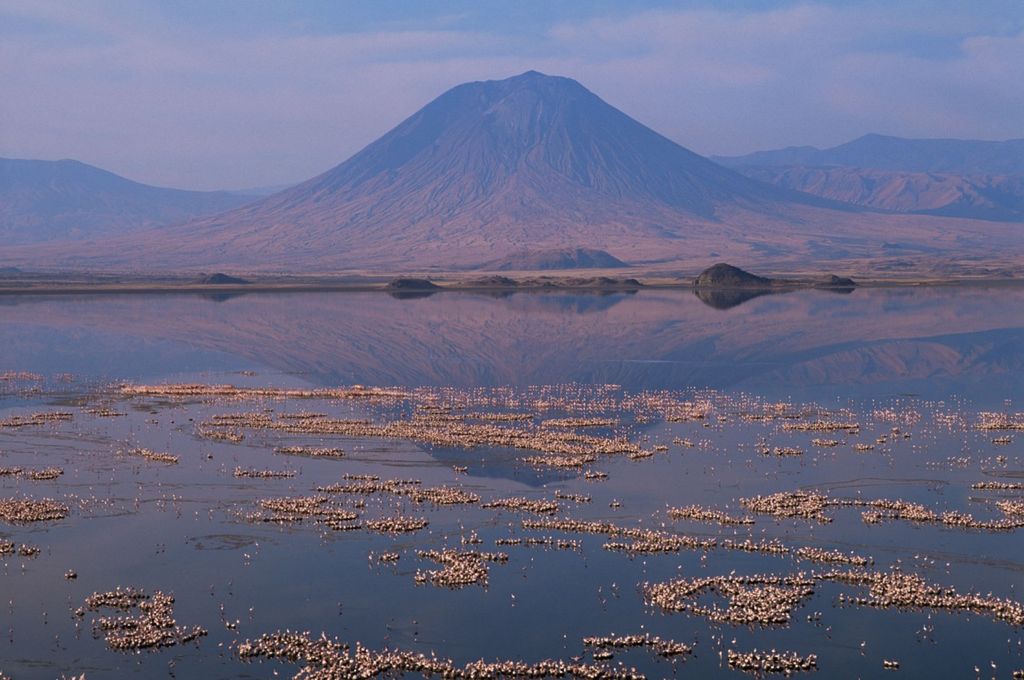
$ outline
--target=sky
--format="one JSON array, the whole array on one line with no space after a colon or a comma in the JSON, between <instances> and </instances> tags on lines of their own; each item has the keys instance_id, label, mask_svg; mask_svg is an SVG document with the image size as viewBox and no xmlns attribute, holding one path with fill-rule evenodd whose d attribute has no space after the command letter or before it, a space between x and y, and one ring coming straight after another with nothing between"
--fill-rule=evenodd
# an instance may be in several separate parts
<instances>
[{"instance_id":1,"label":"sky","mask_svg":"<svg viewBox=\"0 0 1024 680\"><path fill-rule=\"evenodd\" d=\"M191 189L236 189L282 185L306 179L337 165L449 88L467 81L505 78L531 69L572 77L627 114L697 153L728 155L793 145L834 146L870 132L910 137L1004 139L1024 137L1024 0L862 2L561 0L408 0L260 2L248 0L0 0L0 157L80 160L145 183Z\"/></svg>"}]
</instances>

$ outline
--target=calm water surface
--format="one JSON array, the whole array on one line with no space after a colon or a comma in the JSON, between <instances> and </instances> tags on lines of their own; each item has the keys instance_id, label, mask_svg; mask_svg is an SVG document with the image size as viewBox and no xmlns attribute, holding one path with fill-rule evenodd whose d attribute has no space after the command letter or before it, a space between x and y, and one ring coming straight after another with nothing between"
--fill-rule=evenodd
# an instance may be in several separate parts
<instances>
[{"instance_id":1,"label":"calm water surface","mask_svg":"<svg viewBox=\"0 0 1024 680\"><path fill-rule=\"evenodd\" d=\"M640 583L735 572L785 574L835 568L772 555L715 549L637 556L602 549L604 536L525 531L523 514L464 505L439 507L385 495L366 497L365 518L400 513L428 518L426 530L398 536L246 521L262 498L308 495L348 473L419 479L426 485L457 486L487 499L512 496L554 500L556 492L592 496L590 504L562 503L558 516L677 531L702 538L772 540L872 556L880 571L897 565L934 583L1020 601L1024 595L1024 529L999 533L896 521L867 525L856 508L836 509L829 524L758 515L753 527L670 520L666 507L699 504L744 514L739 498L808 488L843 497L906 499L935 509L998 519L994 501L1020 499L1022 491L976 491L970 485L982 480L1024 481L1023 436L977 429L981 412L1024 412L1024 287L859 289L848 295L812 291L757 297L699 299L687 290L605 295L521 294L497 296L451 293L401 299L378 293L175 296L0 297L0 371L33 373L0 381L0 419L51 411L73 412L72 420L25 427L0 427L0 468L63 468L56 481L0 474L0 497L58 498L72 509L64 521L0 525L0 538L41 547L40 556L0 558L0 670L16 680L86 673L87 678L266 678L295 675L299 665L239 662L232 645L280 629L322 632L346 642L431 653L463 663L478 659L588 658L583 636L647 632L694 645L693 656L670 662L641 649L616 653L616 659L651 676L742 677L721 659L727 650L775 649L818 654L823 677L877 677L884 659L897 659L908 677L1004 677L1024 666L1021 630L981 614L839 606L838 594L863 591L822 581L785 627L735 627L685 613L666 613L644 602ZM580 471L527 466L522 451L493 447L449 448L401 440L298 436L256 430L237 443L203 438L198 424L224 413L310 411L377 421L405 408L344 401L125 399L115 387L121 383L183 382L309 388L354 385L510 390L535 395L535 386L562 385L551 394L574 394L593 384L615 399L664 391L713 404L710 418L678 423L624 416L620 427L595 431L669 449L641 461L613 455L588 467L609 473L607 482L586 481ZM98 614L72 615L90 593L128 585L175 594L177 622L210 630L197 643L140 653L111 652L91 623ZM473 531L483 542L474 549L507 551L509 563L491 565L488 585L451 590L415 582L416 571L438 567L417 557L416 550L454 548ZM768 401L844 414L862 424L857 435L786 432L780 422L745 420L743 410ZM579 539L580 551L494 545L497 538L533 535ZM342 447L347 455L337 460L281 456L274 447L294 444ZM138 445L181 456L178 465L163 465L117 453ZM236 479L235 467L296 471L287 479ZM843 445L821 450L810 445L811 436L835 436ZM763 447L799 447L803 456L762 455ZM401 554L395 565L374 559L383 550ZM855 441L876 447L856 452Z\"/></svg>"}]
</instances>

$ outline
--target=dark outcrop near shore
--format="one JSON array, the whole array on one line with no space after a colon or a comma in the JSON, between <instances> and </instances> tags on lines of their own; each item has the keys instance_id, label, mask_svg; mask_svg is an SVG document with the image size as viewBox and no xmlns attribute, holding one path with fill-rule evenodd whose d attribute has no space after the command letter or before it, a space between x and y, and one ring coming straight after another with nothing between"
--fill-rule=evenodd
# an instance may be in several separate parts
<instances>
[{"instance_id":1,"label":"dark outcrop near shore","mask_svg":"<svg viewBox=\"0 0 1024 680\"><path fill-rule=\"evenodd\" d=\"M694 280L694 287L701 288L769 288L776 284L775 280L755 275L742 269L726 263L718 263L702 271Z\"/></svg>"},{"instance_id":2,"label":"dark outcrop near shore","mask_svg":"<svg viewBox=\"0 0 1024 680\"><path fill-rule=\"evenodd\" d=\"M480 269L496 271L528 271L625 268L627 264L604 250L588 248L564 248L562 249L549 249L516 253L482 265Z\"/></svg>"},{"instance_id":3,"label":"dark outcrop near shore","mask_svg":"<svg viewBox=\"0 0 1024 680\"><path fill-rule=\"evenodd\" d=\"M817 282L818 287L839 288L853 288L857 285L853 279L846 277L840 277L833 274L825 276L822 280Z\"/></svg>"},{"instance_id":4,"label":"dark outcrop near shore","mask_svg":"<svg viewBox=\"0 0 1024 680\"><path fill-rule=\"evenodd\" d=\"M440 290L440 287L427 279L407 277L400 277L392 280L387 284L386 289L393 291L407 291L412 292L435 291Z\"/></svg>"},{"instance_id":5,"label":"dark outcrop near shore","mask_svg":"<svg viewBox=\"0 0 1024 680\"><path fill-rule=\"evenodd\" d=\"M637 290L644 285L636 278L616 278L599 276L586 278L573 278L545 281L540 281L540 288L548 288L591 289L612 291Z\"/></svg>"},{"instance_id":6,"label":"dark outcrop near shore","mask_svg":"<svg viewBox=\"0 0 1024 680\"><path fill-rule=\"evenodd\" d=\"M505 276L497 275L493 275L477 279L466 281L464 285L465 288L475 288L486 289L495 288L506 289L518 287L519 283L517 280Z\"/></svg>"},{"instance_id":7,"label":"dark outcrop near shore","mask_svg":"<svg viewBox=\"0 0 1024 680\"><path fill-rule=\"evenodd\" d=\"M427 298L442 290L442 288L427 279L410 277L400 277L394 279L387 283L385 289L390 296L394 298L406 300Z\"/></svg>"},{"instance_id":8,"label":"dark outcrop near shore","mask_svg":"<svg viewBox=\"0 0 1024 680\"><path fill-rule=\"evenodd\" d=\"M518 279L498 275L494 275L479 279L469 280L455 287L466 289L497 289L542 290L562 289L610 291L635 290L640 288L644 285L636 278L615 278L603 276L589 277L550 277L546 276Z\"/></svg>"},{"instance_id":9,"label":"dark outcrop near shore","mask_svg":"<svg viewBox=\"0 0 1024 680\"><path fill-rule=\"evenodd\" d=\"M218 272L201 278L198 283L206 285L245 285L250 283L248 280Z\"/></svg>"},{"instance_id":10,"label":"dark outcrop near shore","mask_svg":"<svg viewBox=\"0 0 1024 680\"><path fill-rule=\"evenodd\" d=\"M831 274L820 277L807 279L776 279L759 276L725 263L718 263L700 273L693 281L694 294L706 304L717 309L729 309L759 296L776 293L784 293L807 288L820 289L838 293L851 293L857 285L852 279Z\"/></svg>"},{"instance_id":11,"label":"dark outcrop near shore","mask_svg":"<svg viewBox=\"0 0 1024 680\"><path fill-rule=\"evenodd\" d=\"M726 263L718 263L704 270L693 281L694 288L748 289L761 290L805 288L819 288L852 289L857 285L852 279L831 274L820 277L807 279L780 279L763 277Z\"/></svg>"}]
</instances>

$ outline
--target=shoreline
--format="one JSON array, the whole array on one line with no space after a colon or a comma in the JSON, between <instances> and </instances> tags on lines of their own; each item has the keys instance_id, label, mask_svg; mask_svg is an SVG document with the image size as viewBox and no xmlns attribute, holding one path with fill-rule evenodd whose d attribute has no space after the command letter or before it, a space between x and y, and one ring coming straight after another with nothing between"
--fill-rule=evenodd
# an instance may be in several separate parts
<instances>
[{"instance_id":1,"label":"shoreline","mask_svg":"<svg viewBox=\"0 0 1024 680\"><path fill-rule=\"evenodd\" d=\"M509 283L483 284L478 281L439 277L432 278L433 287L390 287L391 280L377 277L354 280L315 278L300 280L264 280L254 279L247 283L214 284L163 278L141 278L130 280L99 281L88 278L35 276L0 278L0 296L187 294L297 293L308 292L380 292L400 296L417 297L446 292L495 293L594 292L598 293L633 292L644 290L694 290L693 278L672 278L664 277L638 278L639 285L621 280L602 280L597 276L558 276L544 275L511 279ZM1024 285L1024 279L999 277L922 277L893 279L869 278L855 280L857 288L958 287ZM829 290L833 288L793 276L785 285L768 287L728 286L703 287L704 290L782 292L810 289Z\"/></svg>"}]
</instances>

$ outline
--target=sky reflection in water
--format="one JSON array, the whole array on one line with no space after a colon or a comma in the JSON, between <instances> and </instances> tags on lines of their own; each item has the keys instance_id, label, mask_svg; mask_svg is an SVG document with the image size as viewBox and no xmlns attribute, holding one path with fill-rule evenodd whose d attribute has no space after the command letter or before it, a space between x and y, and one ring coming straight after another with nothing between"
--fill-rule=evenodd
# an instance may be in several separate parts
<instances>
[{"instance_id":1,"label":"sky reflection in water","mask_svg":"<svg viewBox=\"0 0 1024 680\"><path fill-rule=\"evenodd\" d=\"M0 389L0 417L49 410L73 410L72 423L0 431L0 466L61 466L66 474L47 483L0 476L0 496L58 497L73 506L70 518L48 525L0 526L0 537L41 546L39 558L5 558L0 579L8 641L0 640L0 669L21 680L85 672L89 680L126 677L269 677L298 670L286 664L243 665L228 652L233 642L282 628L328 632L347 641L439 653L462 663L479 658L568 658L582 653L581 636L647 632L696 645L696 656L675 666L640 650L616 655L650 675L741 676L723 666L718 651L775 648L819 654L822 678L878 676L883 658L896 658L913 677L965 673L996 660L1003 676L1022 665L1020 632L983 616L834 607L841 585L822 584L788 629L736 628L681 614L664 615L644 605L637 584L676 577L759 572L786 574L815 565L733 550L632 557L600 549L604 538L584 535L582 552L509 547L510 562L492 567L489 586L452 591L414 584L414 571L437 566L416 559L415 550L459 547L459 537L476 530L489 551L500 536L525 536L516 514L469 506L450 511L393 499L367 499L367 514L399 511L429 518L428 530L398 537L246 522L240 518L258 498L305 495L350 473L460 485L485 499L513 495L552 499L555 490L593 496L589 505L563 504L561 515L675 529L694 536L768 539L872 555L880 569L899 563L935 583L1020 598L1022 532L996 534L898 522L869 527L852 508L836 510L831 525L763 518L750 530L666 519L665 506L696 503L739 511L738 498L808 487L851 498L898 498L990 517L995 495L970 490L978 479L1024 479L1018 442L996 447L989 432L941 426L934 416L959 412L969 425L981 409L1020 409L1024 379L1024 288L864 288L847 295L810 291L706 303L688 291L646 290L633 295L514 294L500 297L450 292L407 300L376 294L245 295L223 299L170 295L0 299L0 370L28 370L48 376L42 393ZM627 423L631 438L670 446L668 452L640 462L614 456L593 466L609 473L608 482L586 482L577 471L534 471L509 449L440 449L405 441L350 440L343 460L300 459L272 453L280 435L250 432L241 444L199 439L195 424L218 414L257 409L322 410L340 418L373 416L363 405L342 403L181 403L87 396L113 380L328 386L352 384L474 387L568 383L617 383L625 391L705 389L848 406L866 424L858 442L889 434L894 423L871 414L887 406L924 414L919 424L897 423L913 435L865 452L809 447L809 436L729 416L729 423ZM122 585L175 593L178 623L206 626L211 634L196 645L130 656L108 651L85 620L70 616L90 592ZM180 465L160 465L116 453L132 445L181 455ZM296 470L292 479L254 480L233 477L235 467ZM761 441L807 449L795 458L760 455ZM380 565L368 556L388 549L403 554L397 565ZM83 410L101 403L127 415L102 419ZM698 444L692 449L671 443L678 437Z\"/></svg>"}]
</instances>

